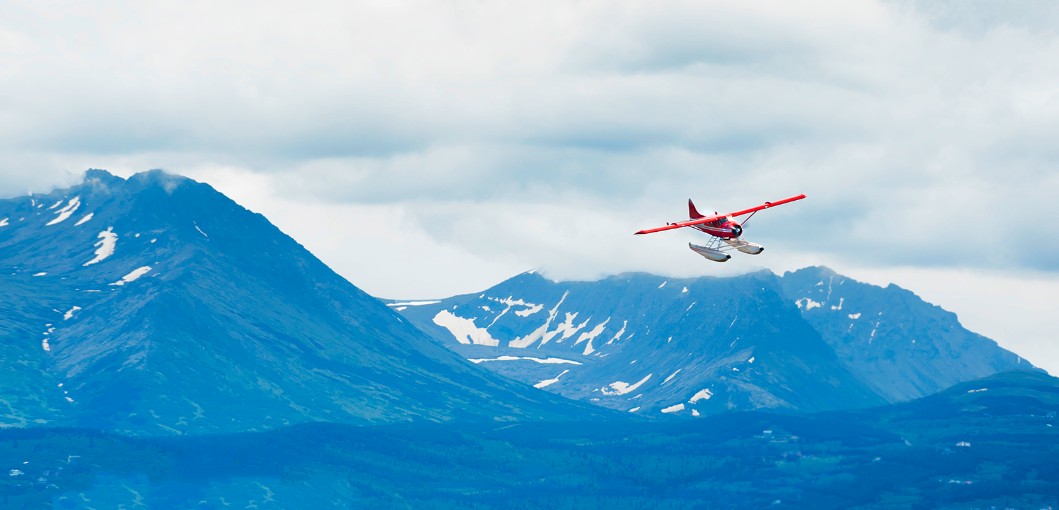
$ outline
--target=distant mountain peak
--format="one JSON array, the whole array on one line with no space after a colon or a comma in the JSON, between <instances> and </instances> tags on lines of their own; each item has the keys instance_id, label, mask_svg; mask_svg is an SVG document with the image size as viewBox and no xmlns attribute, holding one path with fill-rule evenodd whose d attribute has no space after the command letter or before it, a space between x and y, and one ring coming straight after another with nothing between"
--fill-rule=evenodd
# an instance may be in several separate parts
<instances>
[{"instance_id":1,"label":"distant mountain peak","mask_svg":"<svg viewBox=\"0 0 1059 510\"><path fill-rule=\"evenodd\" d=\"M393 305L398 312L456 352L499 373L563 395L638 414L705 415L732 409L783 408L807 410L866 405L883 400L894 402L930 394L958 382L1031 365L987 339L962 328L952 314L922 300L912 292L893 285L884 288L850 279L827 267L817 266L777 275L767 270L726 277L708 276L681 278L638 272L616 274L592 281L550 281L531 274L521 274L482 292L408 306Z\"/></svg>"},{"instance_id":2,"label":"distant mountain peak","mask_svg":"<svg viewBox=\"0 0 1059 510\"><path fill-rule=\"evenodd\" d=\"M171 193L177 186L187 183L203 184L190 178L161 169L154 169L138 172L126 179L115 175L105 169L92 168L85 171L81 186L88 186L96 189L103 188L111 189L131 185L136 189L140 189L155 185L159 186ZM75 186L69 189L55 190L64 192L75 190L80 186Z\"/></svg>"},{"instance_id":3,"label":"distant mountain peak","mask_svg":"<svg viewBox=\"0 0 1059 510\"><path fill-rule=\"evenodd\" d=\"M189 183L207 186L192 179L177 174L173 174L161 169L152 169L152 170L136 173L128 179L128 183L131 184L145 187L152 186L160 186L168 193L172 193L178 186Z\"/></svg>"},{"instance_id":4,"label":"distant mountain peak","mask_svg":"<svg viewBox=\"0 0 1059 510\"><path fill-rule=\"evenodd\" d=\"M676 278L640 272L621 273L592 281L551 281L523 274L481 292L412 306L393 302L394 308L426 332L474 362L537 387L637 415L696 417L735 409L778 408L809 410L873 404L883 402L842 368L830 350L800 316L794 304L783 298L777 276L767 270L733 277Z\"/></svg>"},{"instance_id":5,"label":"distant mountain peak","mask_svg":"<svg viewBox=\"0 0 1059 510\"><path fill-rule=\"evenodd\" d=\"M10 403L13 418L0 417L0 425L38 423L72 424L137 433L177 433L251 430L307 421L371 423L417 420L503 420L580 415L584 407L495 376L454 355L393 314L391 310L338 275L261 215L247 210L206 184L160 170L143 171L125 179L95 168L86 172L82 184L41 195L0 200L0 219L9 218L0 238L0 293L9 297L0 324L0 366L19 367L10 378L0 378L0 400Z\"/></svg>"},{"instance_id":6,"label":"distant mountain peak","mask_svg":"<svg viewBox=\"0 0 1059 510\"><path fill-rule=\"evenodd\" d=\"M95 180L102 181L113 181L124 182L123 178L116 176L105 169L92 168L85 171L84 178L85 181Z\"/></svg>"},{"instance_id":7,"label":"distant mountain peak","mask_svg":"<svg viewBox=\"0 0 1059 510\"><path fill-rule=\"evenodd\" d=\"M847 278L829 267L825 266L810 266L792 271L788 271L783 274L783 277L792 276L813 276L825 278L839 276L837 277Z\"/></svg>"}]
</instances>

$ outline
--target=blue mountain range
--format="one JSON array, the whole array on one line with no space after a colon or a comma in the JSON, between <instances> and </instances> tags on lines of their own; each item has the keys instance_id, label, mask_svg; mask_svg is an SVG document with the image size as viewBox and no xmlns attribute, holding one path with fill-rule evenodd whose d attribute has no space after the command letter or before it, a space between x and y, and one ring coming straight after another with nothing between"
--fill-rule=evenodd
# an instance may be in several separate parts
<instances>
[{"instance_id":1,"label":"blue mountain range","mask_svg":"<svg viewBox=\"0 0 1059 510\"><path fill-rule=\"evenodd\" d=\"M0 201L0 292L4 299L0 361L10 375L0 378L0 425L77 425L135 434L168 434L262 430L315 420L360 424L410 421L558 419L594 410L482 370L445 349L374 298L359 290L258 214L246 210L206 184L158 171L136 174L127 180L93 169L80 186Z\"/></svg>"},{"instance_id":2,"label":"blue mountain range","mask_svg":"<svg viewBox=\"0 0 1059 510\"><path fill-rule=\"evenodd\" d=\"M377 300L346 281L262 217L241 207L207 185L155 170L123 179L95 169L75 187L0 201L0 365L0 507L7 508L591 508L1045 508L1059 504L1058 380L959 324L955 316L896 286L874 287L817 267L779 275L762 272L727 278L680 279L636 273L590 282L558 282L527 272L479 293L438 300Z\"/></svg>"},{"instance_id":3,"label":"blue mountain range","mask_svg":"<svg viewBox=\"0 0 1059 510\"><path fill-rule=\"evenodd\" d=\"M555 282L533 272L521 274L482 292L432 301L390 300L389 305L406 316L410 321L463 356L498 373L568 397L644 416L700 416L732 410L770 409L806 412L871 406L922 397L962 382L1009 370L1035 370L1032 365L988 339L962 328L954 315L924 301L908 291L892 285L884 288L858 282L826 268L807 268L780 276L765 271L734 277L670 278L646 274L623 274L592 282Z\"/></svg>"}]
</instances>

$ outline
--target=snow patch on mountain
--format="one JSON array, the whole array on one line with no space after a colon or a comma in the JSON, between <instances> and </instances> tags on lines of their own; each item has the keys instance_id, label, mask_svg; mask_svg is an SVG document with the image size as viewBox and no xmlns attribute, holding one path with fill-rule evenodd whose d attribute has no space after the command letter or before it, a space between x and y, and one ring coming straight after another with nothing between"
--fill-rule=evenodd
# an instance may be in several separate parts
<instances>
[{"instance_id":1,"label":"snow patch on mountain","mask_svg":"<svg viewBox=\"0 0 1059 510\"><path fill-rule=\"evenodd\" d=\"M796 306L800 309L803 309L807 311L816 308L823 307L822 303L815 301L808 297L804 297L795 301Z\"/></svg>"},{"instance_id":2,"label":"snow patch on mountain","mask_svg":"<svg viewBox=\"0 0 1059 510\"><path fill-rule=\"evenodd\" d=\"M108 285L115 286L122 286L133 281L134 281L147 273L152 270L151 266L142 266L132 271L124 276L119 280Z\"/></svg>"},{"instance_id":3,"label":"snow patch on mountain","mask_svg":"<svg viewBox=\"0 0 1059 510\"><path fill-rule=\"evenodd\" d=\"M575 346L586 340L590 343L594 339L600 334L601 334L605 327L609 322L610 318L609 317L590 331L582 333L575 342Z\"/></svg>"},{"instance_id":4,"label":"snow patch on mountain","mask_svg":"<svg viewBox=\"0 0 1059 510\"><path fill-rule=\"evenodd\" d=\"M513 361L524 360L533 361L540 364L566 364L581 365L581 362L554 357L544 358L511 356L505 355L494 358L484 358L468 359L473 363L477 364L479 363L497 361Z\"/></svg>"},{"instance_id":5,"label":"snow patch on mountain","mask_svg":"<svg viewBox=\"0 0 1059 510\"><path fill-rule=\"evenodd\" d=\"M93 244L97 247L94 258L83 264L83 266L87 266L95 264L111 256L115 251L118 235L112 231L113 227L108 227L106 231L101 231L97 236L100 240Z\"/></svg>"},{"instance_id":6,"label":"snow patch on mountain","mask_svg":"<svg viewBox=\"0 0 1059 510\"><path fill-rule=\"evenodd\" d=\"M552 322L558 314L559 308L568 296L570 291L566 291L556 305L549 311L549 315L544 324L529 334L524 337L520 337L510 341L508 345L515 348L525 348L539 340L544 339ZM550 340L554 333L547 338ZM548 342L545 339L542 344Z\"/></svg>"},{"instance_id":7,"label":"snow patch on mountain","mask_svg":"<svg viewBox=\"0 0 1059 510\"><path fill-rule=\"evenodd\" d=\"M488 331L475 325L474 318L469 319L457 316L446 310L441 310L433 319L434 323L448 330L454 337L459 342L463 344L472 344L492 346L499 346L499 341L493 338Z\"/></svg>"},{"instance_id":8,"label":"snow patch on mountain","mask_svg":"<svg viewBox=\"0 0 1059 510\"><path fill-rule=\"evenodd\" d=\"M542 304L536 304L527 302L521 299L516 300L511 296L506 297L508 298L502 299L490 297L488 299L497 303L504 304L507 308L500 314L502 315L513 307L523 307L523 309L515 312L516 315L524 318L537 313L543 309L544 305Z\"/></svg>"},{"instance_id":9,"label":"snow patch on mountain","mask_svg":"<svg viewBox=\"0 0 1059 510\"><path fill-rule=\"evenodd\" d=\"M662 409L661 412L666 414L673 413L681 411L685 409L685 405L683 403L679 403Z\"/></svg>"},{"instance_id":10,"label":"snow patch on mountain","mask_svg":"<svg viewBox=\"0 0 1059 510\"><path fill-rule=\"evenodd\" d=\"M537 304L538 305L533 305L526 309L517 311L516 310L515 314L520 317L527 317L534 314L539 312L543 309L543 305Z\"/></svg>"},{"instance_id":11,"label":"snow patch on mountain","mask_svg":"<svg viewBox=\"0 0 1059 510\"><path fill-rule=\"evenodd\" d=\"M575 342L576 346L584 341L588 341L583 352L584 355L589 355L596 351L591 343L598 335L602 333L607 323L608 323L610 319L609 317L590 331L581 334Z\"/></svg>"},{"instance_id":12,"label":"snow patch on mountain","mask_svg":"<svg viewBox=\"0 0 1059 510\"><path fill-rule=\"evenodd\" d=\"M479 299L487 299L505 305L505 309L495 316L493 320L486 328L491 327L505 315L515 306L526 307L522 310L519 310L515 312L518 317L527 317L538 312L543 309L543 305L540 305L526 302L521 299L515 300L510 296L504 299L490 297L486 298L484 294L479 296ZM482 305L482 308L487 311L491 311L490 307Z\"/></svg>"},{"instance_id":13,"label":"snow patch on mountain","mask_svg":"<svg viewBox=\"0 0 1059 510\"><path fill-rule=\"evenodd\" d=\"M75 312L76 312L82 309L81 307L77 306L73 306L72 308L65 312L63 318L64 320L68 320L72 318Z\"/></svg>"},{"instance_id":14,"label":"snow patch on mountain","mask_svg":"<svg viewBox=\"0 0 1059 510\"><path fill-rule=\"evenodd\" d=\"M557 335L561 335L558 341L561 341L571 337L578 331L584 328L588 323L590 319L583 322L575 327L573 322L576 318L579 312L566 312L564 322L560 323L554 331L546 332L541 341L542 346L546 344Z\"/></svg>"},{"instance_id":15,"label":"snow patch on mountain","mask_svg":"<svg viewBox=\"0 0 1059 510\"><path fill-rule=\"evenodd\" d=\"M663 381L662 385L664 385L673 379L682 369L677 369L677 370L667 377Z\"/></svg>"},{"instance_id":16,"label":"snow patch on mountain","mask_svg":"<svg viewBox=\"0 0 1059 510\"><path fill-rule=\"evenodd\" d=\"M45 225L47 226L55 225L62 222L69 218L80 206L80 198L78 196L69 200L66 206L56 212L56 217Z\"/></svg>"},{"instance_id":17,"label":"snow patch on mountain","mask_svg":"<svg viewBox=\"0 0 1059 510\"><path fill-rule=\"evenodd\" d=\"M615 342L620 339L625 332L627 327L628 321L624 320L622 328L605 344L609 345Z\"/></svg>"},{"instance_id":18,"label":"snow patch on mountain","mask_svg":"<svg viewBox=\"0 0 1059 510\"><path fill-rule=\"evenodd\" d=\"M411 301L392 303L387 304L387 306L392 307L397 307L420 306L431 305L436 304L442 302L438 300L431 300L429 301Z\"/></svg>"},{"instance_id":19,"label":"snow patch on mountain","mask_svg":"<svg viewBox=\"0 0 1059 510\"><path fill-rule=\"evenodd\" d=\"M648 374L648 375L635 384L630 385L629 383L622 381L616 381L610 384L608 387L600 388L599 391L608 396L615 396L627 394L634 391L649 380L653 374Z\"/></svg>"},{"instance_id":20,"label":"snow patch on mountain","mask_svg":"<svg viewBox=\"0 0 1059 510\"><path fill-rule=\"evenodd\" d=\"M75 226L79 226L89 221L93 218L94 214L95 213L89 213L83 217L75 223Z\"/></svg>"},{"instance_id":21,"label":"snow patch on mountain","mask_svg":"<svg viewBox=\"0 0 1059 510\"><path fill-rule=\"evenodd\" d=\"M691 397L689 400L689 403L693 404L701 400L708 400L714 395L710 389L702 389Z\"/></svg>"},{"instance_id":22,"label":"snow patch on mountain","mask_svg":"<svg viewBox=\"0 0 1059 510\"><path fill-rule=\"evenodd\" d=\"M551 385L559 382L560 377L564 375L570 371L565 369L562 373L558 374L555 378L543 380L535 384L534 383L534 387L540 389Z\"/></svg>"}]
</instances>

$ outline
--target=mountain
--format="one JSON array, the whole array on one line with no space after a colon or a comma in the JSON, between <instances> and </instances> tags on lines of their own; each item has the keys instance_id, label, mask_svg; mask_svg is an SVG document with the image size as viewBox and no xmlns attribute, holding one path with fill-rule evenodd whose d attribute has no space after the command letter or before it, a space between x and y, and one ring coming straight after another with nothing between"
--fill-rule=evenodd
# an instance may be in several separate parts
<instances>
[{"instance_id":1,"label":"mountain","mask_svg":"<svg viewBox=\"0 0 1059 510\"><path fill-rule=\"evenodd\" d=\"M869 406L885 402L846 369L816 331L802 317L797 307L784 296L779 278L767 271L731 278L674 279L644 274L624 274L593 282L554 282L532 272L521 274L479 294L458 296L438 301L393 301L388 304L406 316L410 321L463 356L504 375L568 397L642 415L702 416L730 410L767 408L806 411Z\"/></svg>"},{"instance_id":2,"label":"mountain","mask_svg":"<svg viewBox=\"0 0 1059 510\"><path fill-rule=\"evenodd\" d=\"M0 331L5 348L0 358L8 374L0 379L0 420L4 426L73 425L138 434L172 434L260 430L294 423L324 421L360 424L410 421L560 419L585 412L583 407L489 373L454 355L337 274L258 214L250 212L207 185L159 171L139 173L127 180L93 169L77 187L0 201L0 294L5 299Z\"/></svg>"},{"instance_id":3,"label":"mountain","mask_svg":"<svg viewBox=\"0 0 1059 510\"><path fill-rule=\"evenodd\" d=\"M961 382L1005 371L1018 369L1033 370L1033 366L1015 354L999 347L994 341L962 328L955 314L922 300L912 292L892 284L884 288L864 283L842 276L827 268L813 267L784 274L781 281L785 294L801 309L802 315L836 352L843 365L855 374L873 390L892 402L908 400L932 394Z\"/></svg>"},{"instance_id":4,"label":"mountain","mask_svg":"<svg viewBox=\"0 0 1059 510\"><path fill-rule=\"evenodd\" d=\"M389 301L413 323L466 358L506 376L573 398L644 415L697 416L735 409L783 409L805 411L863 407L921 397L961 382L1007 370L1035 368L994 342L961 328L955 316L895 286L882 288L857 282L825 268L811 268L779 276L766 271L736 277L676 279L644 274L624 274L593 282L552 282L530 271L480 293L432 301Z\"/></svg>"},{"instance_id":5,"label":"mountain","mask_svg":"<svg viewBox=\"0 0 1059 510\"><path fill-rule=\"evenodd\" d=\"M1038 372L1008 372L969 382L920 400L875 408L801 415L757 412L724 413L696 420L636 420L608 422L490 424L418 423L363 427L333 424L306 424L257 433L135 439L96 431L42 428L0 430L0 458L7 476L0 477L0 501L4 508L216 508L307 509L327 507L404 508L598 508L602 509L765 508L1053 508L1059 505L1059 380Z\"/></svg>"}]
</instances>

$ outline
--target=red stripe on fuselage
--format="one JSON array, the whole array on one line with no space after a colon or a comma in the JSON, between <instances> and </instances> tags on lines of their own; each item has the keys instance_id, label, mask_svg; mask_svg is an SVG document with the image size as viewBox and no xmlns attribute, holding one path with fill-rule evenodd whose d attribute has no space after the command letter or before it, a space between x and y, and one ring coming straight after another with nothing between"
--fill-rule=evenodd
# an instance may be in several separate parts
<instances>
[{"instance_id":1,"label":"red stripe on fuselage","mask_svg":"<svg viewBox=\"0 0 1059 510\"><path fill-rule=\"evenodd\" d=\"M720 226L712 226L707 224L703 225L693 225L693 227L703 232L716 237L728 239L733 239L737 237L733 233L732 227L736 224L733 222L726 222Z\"/></svg>"}]
</instances>

